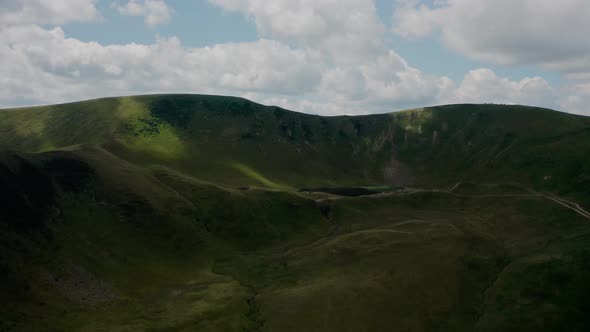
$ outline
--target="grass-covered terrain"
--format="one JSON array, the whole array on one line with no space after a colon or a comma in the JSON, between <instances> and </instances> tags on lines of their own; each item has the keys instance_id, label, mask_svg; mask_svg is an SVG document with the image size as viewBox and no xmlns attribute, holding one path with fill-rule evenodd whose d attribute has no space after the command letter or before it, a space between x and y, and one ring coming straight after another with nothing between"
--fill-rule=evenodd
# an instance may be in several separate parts
<instances>
[{"instance_id":1,"label":"grass-covered terrain","mask_svg":"<svg viewBox=\"0 0 590 332\"><path fill-rule=\"evenodd\" d=\"M586 314L590 306L590 174L590 118L523 106L453 105L388 114L353 117L320 117L259 105L240 98L186 95L162 95L103 99L53 106L0 110L0 331L505 331L584 331L590 323Z\"/></svg>"}]
</instances>

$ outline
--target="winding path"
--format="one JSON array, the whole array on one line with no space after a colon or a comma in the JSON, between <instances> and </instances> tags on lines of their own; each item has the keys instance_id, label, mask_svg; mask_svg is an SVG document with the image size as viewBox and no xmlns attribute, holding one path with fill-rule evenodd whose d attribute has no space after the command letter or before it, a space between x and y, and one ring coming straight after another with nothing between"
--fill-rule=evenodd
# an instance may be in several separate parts
<instances>
[{"instance_id":1,"label":"winding path","mask_svg":"<svg viewBox=\"0 0 590 332\"><path fill-rule=\"evenodd\" d=\"M372 195L360 196L361 197L381 197L396 196L411 195L425 192L444 193L452 195L457 197L468 198L502 197L542 197L571 210L577 213L583 217L590 220L590 213L579 205L580 204L565 199L533 191L529 194L507 194L503 195L499 194L481 195L476 195L458 194L453 192L463 183L459 182L448 190L413 188L404 193L386 192ZM329 198L319 199L318 202L326 200L336 200L351 197L331 197Z\"/></svg>"},{"instance_id":2,"label":"winding path","mask_svg":"<svg viewBox=\"0 0 590 332\"><path fill-rule=\"evenodd\" d=\"M582 208L579 204L565 200L560 198L543 195L541 196L544 197L561 205L569 209L574 211L584 217L588 219L590 219L590 213Z\"/></svg>"},{"instance_id":3,"label":"winding path","mask_svg":"<svg viewBox=\"0 0 590 332\"><path fill-rule=\"evenodd\" d=\"M451 192L452 192L459 187L462 183L463 182L459 182L448 191Z\"/></svg>"}]
</instances>

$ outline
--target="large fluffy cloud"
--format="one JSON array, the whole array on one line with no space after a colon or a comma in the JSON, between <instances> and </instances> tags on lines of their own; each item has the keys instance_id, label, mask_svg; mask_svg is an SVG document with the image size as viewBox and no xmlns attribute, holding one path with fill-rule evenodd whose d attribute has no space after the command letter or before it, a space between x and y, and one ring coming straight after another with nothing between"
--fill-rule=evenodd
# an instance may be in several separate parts
<instances>
[{"instance_id":1,"label":"large fluffy cloud","mask_svg":"<svg viewBox=\"0 0 590 332\"><path fill-rule=\"evenodd\" d=\"M263 0L208 0L228 10L241 12L253 19L261 35L282 41L294 43L300 46L322 52L332 57L337 62L346 63L367 61L367 56L371 56L380 51L383 46L382 34L386 30L378 18L373 0L275 0L271 1Z\"/></svg>"},{"instance_id":2,"label":"large fluffy cloud","mask_svg":"<svg viewBox=\"0 0 590 332\"><path fill-rule=\"evenodd\" d=\"M277 0L272 2L257 0L211 0L209 1L230 11L238 11L251 18L255 23L261 36L272 38L281 42L292 44L306 52L315 54L323 60L324 67L321 72L321 82L313 95L307 96L308 100L329 101L333 106L327 106L325 102L291 103L307 110L314 104L323 110L345 110L349 113L354 112L386 111L410 105L420 104L434 101L450 83L449 78L426 75L410 65L393 51L387 48L384 41L385 28L379 19L373 1L369 0ZM286 106L290 104L282 98L270 98Z\"/></svg>"},{"instance_id":3,"label":"large fluffy cloud","mask_svg":"<svg viewBox=\"0 0 590 332\"><path fill-rule=\"evenodd\" d=\"M379 56L373 62L352 66L338 66L316 52L292 48L280 42L264 39L247 43L229 43L201 48L186 48L177 38L161 39L150 45L137 44L107 45L67 38L61 28L46 29L35 25L0 27L0 55L5 61L14 65L0 67L0 73L4 78L0 100L35 100L51 102L116 94L151 92L211 92L237 94L257 93L263 95L281 95L285 98L292 98L296 95L325 100L335 104L348 113L393 110L396 105L415 104L433 100L448 79L425 75L410 66L392 51Z\"/></svg>"},{"instance_id":4,"label":"large fluffy cloud","mask_svg":"<svg viewBox=\"0 0 590 332\"><path fill-rule=\"evenodd\" d=\"M559 108L566 111L585 115L590 115L590 81L581 82L574 84L568 86L563 89L562 94L564 97L559 99Z\"/></svg>"},{"instance_id":5,"label":"large fluffy cloud","mask_svg":"<svg viewBox=\"0 0 590 332\"><path fill-rule=\"evenodd\" d=\"M438 36L446 46L470 58L497 65L535 65L547 70L559 73L566 79L566 85L559 87L551 87L541 78L526 78L519 82L510 82L496 77L492 72L479 70L469 72L453 96L457 100L492 101L512 100L521 103L535 103L577 113L590 114L586 106L590 100L590 40L587 33L590 29L590 2L586 0L565 0L561 1L547 0L443 0L439 1L397 0L393 31L404 38L419 38L429 36Z\"/></svg>"},{"instance_id":6,"label":"large fluffy cloud","mask_svg":"<svg viewBox=\"0 0 590 332\"><path fill-rule=\"evenodd\" d=\"M477 69L471 71L466 75L458 88L453 93L450 97L452 101L475 103L485 100L486 102L499 103L550 105L556 97L555 92L548 82L540 77L525 78L519 81L515 81L499 77L491 69Z\"/></svg>"},{"instance_id":7,"label":"large fluffy cloud","mask_svg":"<svg viewBox=\"0 0 590 332\"><path fill-rule=\"evenodd\" d=\"M33 23L40 24L63 24L68 22L96 20L101 18L95 5L96 0L78 0L74 1L68 0L0 0L0 24L29 24Z\"/></svg>"},{"instance_id":8,"label":"large fluffy cloud","mask_svg":"<svg viewBox=\"0 0 590 332\"><path fill-rule=\"evenodd\" d=\"M398 0L394 20L394 30L397 34L407 37L423 37L437 31L446 45L472 58L501 65L522 64L538 64L550 69L567 72L590 68L590 40L587 35L590 30L590 2L586 0L493 0L452 0L436 1L434 6L429 6L422 1L414 0Z\"/></svg>"},{"instance_id":9,"label":"large fluffy cloud","mask_svg":"<svg viewBox=\"0 0 590 332\"><path fill-rule=\"evenodd\" d=\"M169 91L229 91L236 93L255 91L283 94L303 93L312 89L319 83L319 62L303 51L292 49L278 42L264 39L250 43L229 43L203 48L185 48L177 38L161 39L150 45L130 44L105 46L92 42L85 42L66 37L62 28L45 29L34 25L0 27L0 56L9 66L0 66L0 75L4 77L0 97L4 101L12 99L35 99L47 102L117 94Z\"/></svg>"}]
</instances>

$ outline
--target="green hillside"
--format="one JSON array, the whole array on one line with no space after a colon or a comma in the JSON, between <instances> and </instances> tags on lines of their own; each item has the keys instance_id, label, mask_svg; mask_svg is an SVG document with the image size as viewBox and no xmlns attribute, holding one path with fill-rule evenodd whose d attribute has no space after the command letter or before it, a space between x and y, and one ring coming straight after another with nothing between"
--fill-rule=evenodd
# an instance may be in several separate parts
<instances>
[{"instance_id":1,"label":"green hillside","mask_svg":"<svg viewBox=\"0 0 590 332\"><path fill-rule=\"evenodd\" d=\"M585 331L590 294L590 161L590 118L531 107L496 105L451 105L381 115L321 117L260 105L240 98L192 95L156 95L101 99L61 105L0 110L0 288L0 331L529 331Z\"/></svg>"}]
</instances>

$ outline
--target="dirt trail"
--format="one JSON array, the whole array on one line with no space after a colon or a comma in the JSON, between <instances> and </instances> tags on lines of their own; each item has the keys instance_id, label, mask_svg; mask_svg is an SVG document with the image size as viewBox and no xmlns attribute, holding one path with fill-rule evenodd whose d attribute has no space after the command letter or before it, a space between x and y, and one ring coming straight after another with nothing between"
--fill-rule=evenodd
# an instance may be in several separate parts
<instances>
[{"instance_id":1,"label":"dirt trail","mask_svg":"<svg viewBox=\"0 0 590 332\"><path fill-rule=\"evenodd\" d=\"M578 204L564 199L553 196L549 196L541 193L534 192L530 194L509 194L503 195L499 194L489 195L474 195L456 194L452 192L454 190L461 184L459 183L449 191L433 190L417 190L408 194L414 194L420 192L434 192L447 193L457 197L468 198L475 198L482 197L480 198L491 197L542 197L552 201L569 209L574 211L584 217L590 220L590 213L584 209Z\"/></svg>"},{"instance_id":2,"label":"dirt trail","mask_svg":"<svg viewBox=\"0 0 590 332\"><path fill-rule=\"evenodd\" d=\"M361 197L376 197L374 198L383 197L395 196L412 195L427 192L440 193L444 193L458 197L465 198L481 198L502 197L506 198L529 197L542 197L569 209L590 220L590 212L581 207L578 203L572 202L555 196L551 196L533 191L529 194L504 194L506 195L499 194L479 195L457 194L452 191L456 190L463 182L458 182L450 190L433 189L411 188L407 189L407 191L403 193L391 192L386 192L372 195L360 196ZM331 197L318 200L318 202L328 200L355 199L350 197Z\"/></svg>"},{"instance_id":3,"label":"dirt trail","mask_svg":"<svg viewBox=\"0 0 590 332\"><path fill-rule=\"evenodd\" d=\"M360 234L381 233L390 233L406 235L410 235L414 234L413 232L403 231L393 229L385 228L374 228L364 229L348 232L342 233L341 225L336 225L336 227L326 236L318 239L310 243L295 247L287 249L282 255L289 255L301 250L306 249L312 249L320 247L323 245L328 243L332 240L339 238L352 236ZM408 222L415 222L416 220L409 219L411 220L404 221L397 224L389 225L392 226L396 226L401 225Z\"/></svg>"},{"instance_id":4,"label":"dirt trail","mask_svg":"<svg viewBox=\"0 0 590 332\"><path fill-rule=\"evenodd\" d=\"M452 192L459 187L462 183L463 182L459 182L448 191L451 192Z\"/></svg>"},{"instance_id":5,"label":"dirt trail","mask_svg":"<svg viewBox=\"0 0 590 332\"><path fill-rule=\"evenodd\" d=\"M584 217L588 219L590 219L590 213L582 208L579 204L568 201L560 198L543 195L541 196L544 197L565 207L574 211Z\"/></svg>"},{"instance_id":6,"label":"dirt trail","mask_svg":"<svg viewBox=\"0 0 590 332\"><path fill-rule=\"evenodd\" d=\"M343 234L340 236L346 236L360 234L381 233L390 233L401 234L410 235L414 234L412 232L402 231L391 229L375 228L371 228L373 229L366 229Z\"/></svg>"}]
</instances>

